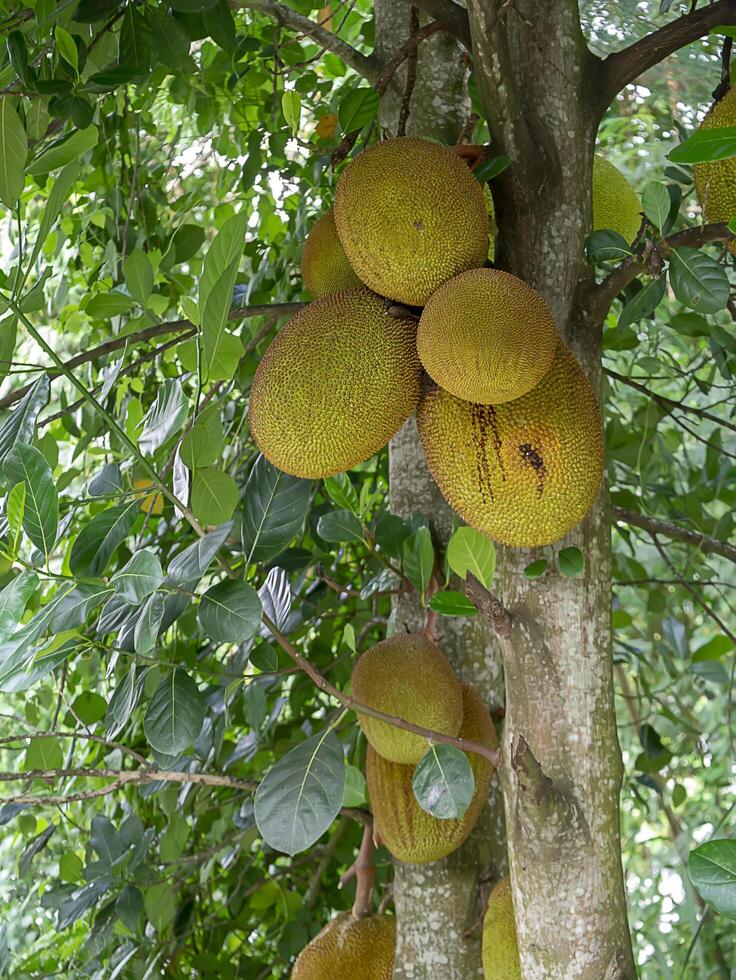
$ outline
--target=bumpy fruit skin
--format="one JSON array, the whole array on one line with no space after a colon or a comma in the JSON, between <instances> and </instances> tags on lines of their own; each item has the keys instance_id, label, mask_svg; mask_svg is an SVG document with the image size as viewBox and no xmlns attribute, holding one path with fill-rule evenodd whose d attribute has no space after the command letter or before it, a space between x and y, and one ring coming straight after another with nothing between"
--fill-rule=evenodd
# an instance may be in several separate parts
<instances>
[{"instance_id":1,"label":"bumpy fruit skin","mask_svg":"<svg viewBox=\"0 0 736 980\"><path fill-rule=\"evenodd\" d=\"M488 797L493 765L485 758L468 752L475 781L475 788L472 801L461 819L438 819L421 808L413 794L412 783L415 767L393 763L383 758L369 745L366 760L366 773L376 831L381 841L395 858L405 863L419 864L437 861L449 855L463 843L475 825ZM464 713L460 736L494 748L497 743L496 735L488 712L477 692L468 685L462 685Z\"/></svg>"},{"instance_id":2,"label":"bumpy fruit skin","mask_svg":"<svg viewBox=\"0 0 736 980\"><path fill-rule=\"evenodd\" d=\"M417 410L418 428L428 467L448 503L469 524L497 541L516 547L535 547L549 544L564 536L581 521L596 499L604 467L604 437L599 407L591 386L572 352L561 341L551 367L540 383L523 397L494 407L460 400L439 388L428 389Z\"/></svg>"},{"instance_id":3,"label":"bumpy fruit skin","mask_svg":"<svg viewBox=\"0 0 736 980\"><path fill-rule=\"evenodd\" d=\"M355 699L365 705L429 729L453 736L459 733L463 715L463 702L461 685L447 659L437 645L425 635L419 634L398 634L373 646L358 659L353 671L352 686ZM429 746L425 738L364 714L358 714L358 720L369 743L385 758L395 762L412 765L420 760Z\"/></svg>"},{"instance_id":4,"label":"bumpy fruit skin","mask_svg":"<svg viewBox=\"0 0 736 980\"><path fill-rule=\"evenodd\" d=\"M306 240L301 261L301 272L305 285L315 299L337 292L361 287L362 283L350 264L338 237L333 210L329 210L313 226Z\"/></svg>"},{"instance_id":5,"label":"bumpy fruit skin","mask_svg":"<svg viewBox=\"0 0 736 980\"><path fill-rule=\"evenodd\" d=\"M593 230L611 229L619 233L629 243L634 241L641 225L641 203L637 194L620 171L603 157L596 155L593 162L592 193Z\"/></svg>"},{"instance_id":6,"label":"bumpy fruit skin","mask_svg":"<svg viewBox=\"0 0 736 980\"><path fill-rule=\"evenodd\" d=\"M389 317L383 301L365 288L337 293L316 301L297 313L271 343L258 366L251 389L249 415L252 434L260 450L275 466L292 475L305 478L322 478L340 473L366 460L383 448L413 411L419 397L421 368L416 352L414 320Z\"/></svg>"},{"instance_id":7,"label":"bumpy fruit skin","mask_svg":"<svg viewBox=\"0 0 736 980\"><path fill-rule=\"evenodd\" d=\"M483 925L482 948L483 967L485 980L522 980L518 950L516 929L510 882L510 878L503 878L494 888L490 895Z\"/></svg>"},{"instance_id":8,"label":"bumpy fruit skin","mask_svg":"<svg viewBox=\"0 0 736 980\"><path fill-rule=\"evenodd\" d=\"M558 346L559 338L553 315L542 296L515 276L501 270L473 269L448 280L430 297L422 313L417 336L418 353L425 370L437 384L459 398L484 404L498 404L518 398L533 388L549 369Z\"/></svg>"},{"instance_id":9,"label":"bumpy fruit skin","mask_svg":"<svg viewBox=\"0 0 736 980\"><path fill-rule=\"evenodd\" d=\"M344 912L335 917L300 953L292 969L291 980L391 980L395 954L396 934L395 918L384 915L374 915L355 920L350 912Z\"/></svg>"},{"instance_id":10,"label":"bumpy fruit skin","mask_svg":"<svg viewBox=\"0 0 736 980\"><path fill-rule=\"evenodd\" d=\"M482 186L472 175L466 163L449 150L437 144L418 139L398 138L377 144L360 154L344 171L337 185L334 209L338 233L350 263L362 281L379 294L406 304L423 305L442 282L467 269L482 266L486 258L489 241L489 226Z\"/></svg>"},{"instance_id":11,"label":"bumpy fruit skin","mask_svg":"<svg viewBox=\"0 0 736 980\"><path fill-rule=\"evenodd\" d=\"M700 163L693 165L693 173L697 194L702 207L705 219L709 223L729 222L736 214L736 158L729 158L720 161ZM723 97L710 108L699 129L705 129L736 126L736 86L731 86ZM728 248L736 255L736 242L732 241Z\"/></svg>"}]
</instances>

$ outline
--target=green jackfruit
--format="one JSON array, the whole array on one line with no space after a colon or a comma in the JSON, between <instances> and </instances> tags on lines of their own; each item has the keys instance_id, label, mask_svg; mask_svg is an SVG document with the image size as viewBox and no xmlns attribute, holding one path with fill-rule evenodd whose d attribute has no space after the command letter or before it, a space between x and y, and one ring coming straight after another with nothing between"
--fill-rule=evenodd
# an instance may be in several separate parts
<instances>
[{"instance_id":1,"label":"green jackfruit","mask_svg":"<svg viewBox=\"0 0 736 980\"><path fill-rule=\"evenodd\" d=\"M463 160L443 146L419 139L399 138L377 144L362 153L348 165L338 182L334 208L338 234L350 262L362 281L379 294L399 302L414 305L423 305L442 282L467 269L482 266L486 258L489 241L489 225L482 187Z\"/></svg>"},{"instance_id":2,"label":"green jackfruit","mask_svg":"<svg viewBox=\"0 0 736 980\"><path fill-rule=\"evenodd\" d=\"M549 544L564 536L581 521L596 499L604 467L604 439L600 412L594 392L576 358L562 342L548 372L535 388L516 400L493 406L461 401L438 387L427 389L417 410L417 423L428 467L448 503L467 523L500 542L517 547L535 547Z\"/></svg>"},{"instance_id":3,"label":"green jackfruit","mask_svg":"<svg viewBox=\"0 0 736 980\"><path fill-rule=\"evenodd\" d=\"M302 278L307 288L315 299L337 292L361 287L362 283L350 265L337 233L333 210L329 209L313 226L305 242L301 263Z\"/></svg>"},{"instance_id":4,"label":"green jackfruit","mask_svg":"<svg viewBox=\"0 0 736 980\"><path fill-rule=\"evenodd\" d=\"M522 980L510 879L504 877L494 888L490 895L483 923L482 948L483 967L485 980Z\"/></svg>"},{"instance_id":5,"label":"green jackfruit","mask_svg":"<svg viewBox=\"0 0 736 980\"><path fill-rule=\"evenodd\" d=\"M698 198L701 204L706 223L728 223L736 214L736 156L722 160L693 164L693 174ZM736 86L732 85L723 97L711 107L701 125L701 129L719 128L736 126ZM729 243L729 249L736 255L736 240Z\"/></svg>"},{"instance_id":6,"label":"green jackfruit","mask_svg":"<svg viewBox=\"0 0 736 980\"><path fill-rule=\"evenodd\" d=\"M405 863L426 863L440 860L456 850L466 839L475 825L487 800L493 769L489 760L473 753L468 754L475 781L475 789L471 803L461 819L438 819L421 808L416 800L412 787L415 767L391 762L383 758L369 745L366 760L366 775L377 835L394 857ZM497 745L496 735L489 713L476 691L468 685L462 685L464 711L459 736L493 748Z\"/></svg>"},{"instance_id":7,"label":"green jackfruit","mask_svg":"<svg viewBox=\"0 0 736 980\"><path fill-rule=\"evenodd\" d=\"M418 352L424 368L435 382L458 398L484 404L498 404L518 398L534 387L549 369L556 351L559 339L554 317L542 296L515 276L499 270L473 269L448 280L433 293L422 312L417 337Z\"/></svg>"},{"instance_id":8,"label":"green jackfruit","mask_svg":"<svg viewBox=\"0 0 736 980\"><path fill-rule=\"evenodd\" d=\"M275 466L292 475L305 478L322 478L342 472L366 460L383 448L415 408L419 395L421 369L416 352L416 322L389 316L383 301L365 288L333 294L318 300L298 312L271 343L258 366L251 389L249 415L252 434L260 450Z\"/></svg>"},{"instance_id":9,"label":"green jackfruit","mask_svg":"<svg viewBox=\"0 0 736 980\"><path fill-rule=\"evenodd\" d=\"M641 203L637 194L620 171L603 157L596 154L593 161L592 196L593 230L611 229L621 234L628 244L635 240L641 225Z\"/></svg>"},{"instance_id":10,"label":"green jackfruit","mask_svg":"<svg viewBox=\"0 0 736 980\"><path fill-rule=\"evenodd\" d=\"M462 722L463 704L461 685L447 659L435 643L423 633L411 634L397 634L371 647L356 662L352 677L353 696L362 704L431 730L453 736L457 735ZM425 738L364 714L358 714L358 720L369 743L386 759L405 764L416 764L427 750L428 744Z\"/></svg>"},{"instance_id":11,"label":"green jackfruit","mask_svg":"<svg viewBox=\"0 0 736 980\"><path fill-rule=\"evenodd\" d=\"M395 919L387 915L373 915L357 919L349 912L344 912L335 917L302 951L295 962L291 975L291 980L367 980L391 980L395 955L396 935Z\"/></svg>"}]
</instances>

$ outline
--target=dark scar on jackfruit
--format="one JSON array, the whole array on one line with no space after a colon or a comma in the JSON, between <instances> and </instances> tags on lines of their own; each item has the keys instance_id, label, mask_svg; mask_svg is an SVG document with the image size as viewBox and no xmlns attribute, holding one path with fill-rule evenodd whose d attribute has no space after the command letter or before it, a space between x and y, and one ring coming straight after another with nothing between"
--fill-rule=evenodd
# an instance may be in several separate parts
<instances>
[{"instance_id":1,"label":"dark scar on jackfruit","mask_svg":"<svg viewBox=\"0 0 736 980\"><path fill-rule=\"evenodd\" d=\"M540 497L544 489L544 482L547 475L543 460L539 452L526 442L518 447L524 461L534 469L537 477L537 492Z\"/></svg>"},{"instance_id":2,"label":"dark scar on jackfruit","mask_svg":"<svg viewBox=\"0 0 736 980\"><path fill-rule=\"evenodd\" d=\"M501 474L501 478L505 481L505 473L501 456L501 448L502 442L498 430L495 409L490 405L470 403L472 431L472 441L475 449L476 465L476 476L479 493L483 501L492 503L494 499L490 468L488 459L489 437Z\"/></svg>"}]
</instances>

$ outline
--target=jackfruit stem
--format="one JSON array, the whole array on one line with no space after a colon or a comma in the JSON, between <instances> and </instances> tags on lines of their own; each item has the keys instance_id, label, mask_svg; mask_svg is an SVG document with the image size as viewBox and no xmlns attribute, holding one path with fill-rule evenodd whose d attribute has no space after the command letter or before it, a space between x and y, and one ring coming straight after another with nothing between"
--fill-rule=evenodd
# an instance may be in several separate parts
<instances>
[{"instance_id":1,"label":"jackfruit stem","mask_svg":"<svg viewBox=\"0 0 736 980\"><path fill-rule=\"evenodd\" d=\"M372 827L365 826L360 848L353 866L356 879L356 890L352 913L355 918L360 918L370 914L372 905L373 891L375 883L375 869L372 858L373 844L373 832Z\"/></svg>"}]
</instances>

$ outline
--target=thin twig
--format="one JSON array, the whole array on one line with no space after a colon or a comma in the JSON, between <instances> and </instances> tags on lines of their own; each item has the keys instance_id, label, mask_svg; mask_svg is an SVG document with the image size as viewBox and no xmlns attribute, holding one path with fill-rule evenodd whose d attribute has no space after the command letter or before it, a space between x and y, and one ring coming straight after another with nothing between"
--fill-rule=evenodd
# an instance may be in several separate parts
<instances>
[{"instance_id":1,"label":"thin twig","mask_svg":"<svg viewBox=\"0 0 736 980\"><path fill-rule=\"evenodd\" d=\"M699 550L704 554L716 554L736 563L736 546L707 535L658 518L654 518L637 512L618 507L612 507L612 516L615 521L632 525L652 533L657 533L683 542Z\"/></svg>"},{"instance_id":2,"label":"thin twig","mask_svg":"<svg viewBox=\"0 0 736 980\"><path fill-rule=\"evenodd\" d=\"M610 378L636 390L650 398L668 411L680 410L707 420L736 432L736 425L705 410L694 406L690 406L653 391L636 380L620 374L610 369L604 369L604 373Z\"/></svg>"}]
</instances>

